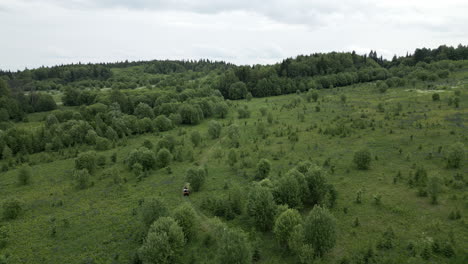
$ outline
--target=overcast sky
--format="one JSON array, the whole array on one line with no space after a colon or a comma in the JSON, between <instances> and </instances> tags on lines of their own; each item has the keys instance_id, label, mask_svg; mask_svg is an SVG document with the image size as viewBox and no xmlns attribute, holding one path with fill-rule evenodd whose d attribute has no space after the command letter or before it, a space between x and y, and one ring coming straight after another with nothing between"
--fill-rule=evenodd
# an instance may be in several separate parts
<instances>
[{"instance_id":1,"label":"overcast sky","mask_svg":"<svg viewBox=\"0 0 468 264\"><path fill-rule=\"evenodd\" d=\"M227 61L238 64L256 64L275 63L287 57L318 52L341 51L355 51L361 54L374 50L388 58L412 52L418 47L436 47L442 44L453 45L468 44L468 0L286 0L238 0L234 1L220 0L0 0L0 68L13 70L68 63L87 62L108 62L128 60L173 59L195 59L204 58Z\"/></svg>"}]
</instances>

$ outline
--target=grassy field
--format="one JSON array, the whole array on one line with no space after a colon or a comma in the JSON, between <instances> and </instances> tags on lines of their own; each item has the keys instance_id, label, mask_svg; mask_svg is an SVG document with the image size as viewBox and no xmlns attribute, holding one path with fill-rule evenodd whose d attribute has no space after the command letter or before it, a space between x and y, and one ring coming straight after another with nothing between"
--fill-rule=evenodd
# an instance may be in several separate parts
<instances>
[{"instance_id":1,"label":"grassy field","mask_svg":"<svg viewBox=\"0 0 468 264\"><path fill-rule=\"evenodd\" d=\"M197 237L188 244L184 258L190 263L213 263L214 246L205 241L210 229L209 220L212 216L202 205L202 200L209 197L226 195L225 189L237 185L247 194L257 161L264 157L272 162L271 178L285 173L301 161L310 161L326 168L328 180L338 191L337 205L331 210L338 223L338 241L332 251L321 259L321 263L337 263L344 258L353 259L377 244L386 230L391 227L395 233L396 243L392 250L375 250L389 263L446 263L466 260L468 245L468 195L466 181L468 177L468 164L465 160L460 169L447 169L445 157L449 146L459 141L468 147L468 79L466 71L455 74L458 82L440 85L431 91L422 86L394 88L380 93L373 83L325 90L320 90L317 102L307 102L304 95L299 94L230 102L231 111L227 119L219 120L224 126L220 139L210 139L207 134L208 120L196 126L183 126L168 132L132 137L110 150L99 152L107 157L107 164L92 175L93 186L84 190L74 189L71 174L74 167L74 153L91 149L84 146L67 150L63 153L42 153L31 155L33 174L31 185L21 186L17 184L18 168L0 173L0 201L13 196L21 200L24 210L18 219L0 222L6 229L9 235L7 247L0 249L0 254L9 255L9 263L129 263L140 244L134 239L140 220L137 212L141 198L161 197L171 209L182 203L191 203L198 214L200 223ZM148 140L155 144L163 136L171 134L191 149L190 136L191 131L199 131L203 137L202 143L193 149L194 161L174 162L170 165L171 172L165 169L151 171L141 182L127 168L124 161L130 151ZM295 263L296 260L278 246L272 233L263 233L254 230L247 216L241 215L226 223L243 228L256 243L260 253L259 263ZM444 182L437 205L432 205L429 197L418 197L416 188L411 188L408 183L410 176L422 165L430 176L440 176ZM450 260L439 255L432 255L428 261L409 255L407 248L410 241L415 244L419 253L432 240L449 241L454 245L456 256ZM181 197L181 190L185 182L185 171L196 164L208 167L208 178L201 190L187 198ZM247 153L232 169L227 163L228 145L225 126L232 123L238 124L241 130L240 151ZM358 170L352 161L354 152L363 148L369 149L373 157L369 170ZM29 122L19 126L28 127L39 127L46 113L29 115ZM238 119L236 109L248 106L251 116L245 119ZM458 173L466 179L461 187L455 189L452 182ZM109 177L104 173L114 167L123 181L116 183L115 176ZM449 220L449 213L455 209L461 212L461 219ZM274 116L270 125L261 112L263 107ZM459 108L447 102L454 97L460 97ZM363 202L359 204L355 202L358 190L363 191ZM299 141L294 142L287 138L290 132L296 132ZM259 123L265 124L264 136L259 134ZM111 163L110 156L117 152L117 163ZM440 96L440 101L433 101L432 95L436 91ZM305 215L311 209L307 207L300 212ZM361 225L352 227L357 217ZM374 202L379 195L381 199L380 205Z\"/></svg>"}]
</instances>

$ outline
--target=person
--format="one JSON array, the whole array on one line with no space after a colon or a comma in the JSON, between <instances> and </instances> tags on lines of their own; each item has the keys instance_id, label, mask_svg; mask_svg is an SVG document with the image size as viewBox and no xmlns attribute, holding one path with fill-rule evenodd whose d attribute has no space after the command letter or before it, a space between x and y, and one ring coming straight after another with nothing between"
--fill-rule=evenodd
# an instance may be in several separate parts
<instances>
[{"instance_id":1,"label":"person","mask_svg":"<svg viewBox=\"0 0 468 264\"><path fill-rule=\"evenodd\" d=\"M186 185L185 187L184 185L183 192L184 197L185 196L189 196L189 190Z\"/></svg>"}]
</instances>

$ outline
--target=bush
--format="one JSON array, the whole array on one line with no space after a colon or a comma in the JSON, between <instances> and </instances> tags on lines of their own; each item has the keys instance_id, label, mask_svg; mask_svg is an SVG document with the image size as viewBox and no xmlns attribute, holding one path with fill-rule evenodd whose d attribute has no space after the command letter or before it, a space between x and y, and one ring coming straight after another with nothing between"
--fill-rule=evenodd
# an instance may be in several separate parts
<instances>
[{"instance_id":1,"label":"bush","mask_svg":"<svg viewBox=\"0 0 468 264\"><path fill-rule=\"evenodd\" d=\"M463 144L459 142L457 142L450 147L447 157L447 167L450 168L458 168L462 165L465 158L465 149Z\"/></svg>"},{"instance_id":2,"label":"bush","mask_svg":"<svg viewBox=\"0 0 468 264\"><path fill-rule=\"evenodd\" d=\"M313 248L317 256L322 256L331 249L333 248L336 242L336 221L332 214L325 208L319 206L315 206L309 214L304 223L304 229L305 241L310 244Z\"/></svg>"},{"instance_id":3,"label":"bush","mask_svg":"<svg viewBox=\"0 0 468 264\"><path fill-rule=\"evenodd\" d=\"M287 209L276 219L273 231L275 235L277 240L281 246L286 246L294 227L302 223L302 218L298 211L294 209Z\"/></svg>"},{"instance_id":4,"label":"bush","mask_svg":"<svg viewBox=\"0 0 468 264\"><path fill-rule=\"evenodd\" d=\"M266 159L261 159L257 164L255 177L256 177L257 180L261 180L267 177L268 177L269 174L271 169L271 163Z\"/></svg>"},{"instance_id":5,"label":"bush","mask_svg":"<svg viewBox=\"0 0 468 264\"><path fill-rule=\"evenodd\" d=\"M283 204L287 205L292 208L302 208L302 202L307 195L307 185L304 177L301 173L294 169L279 179L275 184L274 189L274 195L275 199L279 204ZM303 188L300 187L305 187L305 191Z\"/></svg>"},{"instance_id":6,"label":"bush","mask_svg":"<svg viewBox=\"0 0 468 264\"><path fill-rule=\"evenodd\" d=\"M184 203L175 209L172 215L174 219L182 229L187 240L191 239L193 235L194 235L196 231L195 228L197 224L197 215L195 211L191 205L187 203Z\"/></svg>"},{"instance_id":7,"label":"bush","mask_svg":"<svg viewBox=\"0 0 468 264\"><path fill-rule=\"evenodd\" d=\"M240 119L249 118L250 116L250 111L246 108L239 108L238 111L238 118Z\"/></svg>"},{"instance_id":8,"label":"bush","mask_svg":"<svg viewBox=\"0 0 468 264\"><path fill-rule=\"evenodd\" d=\"M437 204L438 202L438 196L441 191L442 185L443 185L442 181L439 177L435 177L435 176L429 179L428 185L428 189L427 191L431 198L431 203L433 204Z\"/></svg>"},{"instance_id":9,"label":"bush","mask_svg":"<svg viewBox=\"0 0 468 264\"><path fill-rule=\"evenodd\" d=\"M355 152L353 160L356 165L358 169L365 170L366 170L369 168L371 160L371 155L369 151L367 150L362 150Z\"/></svg>"},{"instance_id":10,"label":"bush","mask_svg":"<svg viewBox=\"0 0 468 264\"><path fill-rule=\"evenodd\" d=\"M190 183L191 189L195 192L199 191L202 185L204 184L206 175L205 174L205 170L202 168L189 168L186 173L186 177L185 180Z\"/></svg>"},{"instance_id":11,"label":"bush","mask_svg":"<svg viewBox=\"0 0 468 264\"><path fill-rule=\"evenodd\" d=\"M440 95L438 93L434 93L433 95L432 93L432 100L435 101L440 101Z\"/></svg>"},{"instance_id":12,"label":"bush","mask_svg":"<svg viewBox=\"0 0 468 264\"><path fill-rule=\"evenodd\" d=\"M22 209L21 202L18 200L14 198L13 198L6 200L3 204L2 209L3 207L3 211L2 213L3 219L8 220L12 220L17 218L22 211Z\"/></svg>"},{"instance_id":13,"label":"bush","mask_svg":"<svg viewBox=\"0 0 468 264\"><path fill-rule=\"evenodd\" d=\"M200 133L197 131L193 131L190 136L191 140L191 141L196 148L200 143L202 139Z\"/></svg>"},{"instance_id":14,"label":"bush","mask_svg":"<svg viewBox=\"0 0 468 264\"><path fill-rule=\"evenodd\" d=\"M172 160L172 156L171 152L167 149L165 148L163 148L159 150L157 155L156 156L156 163L159 168L162 168L167 167Z\"/></svg>"},{"instance_id":15,"label":"bush","mask_svg":"<svg viewBox=\"0 0 468 264\"><path fill-rule=\"evenodd\" d=\"M323 202L328 190L326 182L326 172L321 168L315 165L316 166L311 166L305 174L305 179L306 179L310 196L309 201L313 204L319 204Z\"/></svg>"},{"instance_id":16,"label":"bush","mask_svg":"<svg viewBox=\"0 0 468 264\"><path fill-rule=\"evenodd\" d=\"M130 170L133 166L136 162L137 163L141 164L144 170L148 170L152 169L156 166L157 162L157 158L154 153L154 152L150 150L145 147L140 147L140 148L132 150L129 154L126 160L126 163Z\"/></svg>"},{"instance_id":17,"label":"bush","mask_svg":"<svg viewBox=\"0 0 468 264\"><path fill-rule=\"evenodd\" d=\"M164 115L159 115L155 120L154 122L155 126L156 127L158 131L167 131L171 129L172 127L172 121Z\"/></svg>"},{"instance_id":18,"label":"bush","mask_svg":"<svg viewBox=\"0 0 468 264\"><path fill-rule=\"evenodd\" d=\"M8 240L8 233L5 226L0 226L0 250L6 247ZM1 260L0 262L1 264Z\"/></svg>"},{"instance_id":19,"label":"bush","mask_svg":"<svg viewBox=\"0 0 468 264\"><path fill-rule=\"evenodd\" d=\"M156 198L151 198L144 201L141 208L141 219L144 226L148 227L161 217L167 216L169 212L166 206L160 199Z\"/></svg>"},{"instance_id":20,"label":"bush","mask_svg":"<svg viewBox=\"0 0 468 264\"><path fill-rule=\"evenodd\" d=\"M219 239L218 243L217 254L218 258L217 263L230 264L247 264L252 263L252 249L244 232L240 229L223 228L219 228L218 231L221 234L218 234Z\"/></svg>"},{"instance_id":21,"label":"bush","mask_svg":"<svg viewBox=\"0 0 468 264\"><path fill-rule=\"evenodd\" d=\"M208 133L211 138L214 139L219 138L220 136L222 127L220 123L214 120L211 120L209 123L208 129Z\"/></svg>"},{"instance_id":22,"label":"bush","mask_svg":"<svg viewBox=\"0 0 468 264\"><path fill-rule=\"evenodd\" d=\"M106 139L108 138L100 137L98 136L97 138L96 136L95 149L99 151L108 150L110 148L111 144L110 140Z\"/></svg>"},{"instance_id":23,"label":"bush","mask_svg":"<svg viewBox=\"0 0 468 264\"><path fill-rule=\"evenodd\" d=\"M80 170L75 170L73 173L73 178L75 182L76 187L81 190L84 189L88 188L90 185L90 175L87 169L84 169Z\"/></svg>"},{"instance_id":24,"label":"bush","mask_svg":"<svg viewBox=\"0 0 468 264\"><path fill-rule=\"evenodd\" d=\"M18 172L18 184L21 185L26 185L30 183L30 181L32 173L31 167L27 166L24 166L20 168Z\"/></svg>"},{"instance_id":25,"label":"bush","mask_svg":"<svg viewBox=\"0 0 468 264\"><path fill-rule=\"evenodd\" d=\"M154 264L166 264L181 263L182 250L185 243L184 235L182 229L173 218L167 217L162 217L152 224L142 246L138 249L138 254L143 263Z\"/></svg>"},{"instance_id":26,"label":"bush","mask_svg":"<svg viewBox=\"0 0 468 264\"><path fill-rule=\"evenodd\" d=\"M261 186L255 185L249 193L248 198L247 208L249 216L252 218L257 228L263 231L270 230L274 222L274 217L276 213L276 205L273 199L273 196L269 190Z\"/></svg>"},{"instance_id":27,"label":"bush","mask_svg":"<svg viewBox=\"0 0 468 264\"><path fill-rule=\"evenodd\" d=\"M93 173L96 168L96 153L93 151L88 151L90 152L85 152L78 155L78 156L75 160L75 169L77 170L81 170L86 169L89 173Z\"/></svg>"}]
</instances>

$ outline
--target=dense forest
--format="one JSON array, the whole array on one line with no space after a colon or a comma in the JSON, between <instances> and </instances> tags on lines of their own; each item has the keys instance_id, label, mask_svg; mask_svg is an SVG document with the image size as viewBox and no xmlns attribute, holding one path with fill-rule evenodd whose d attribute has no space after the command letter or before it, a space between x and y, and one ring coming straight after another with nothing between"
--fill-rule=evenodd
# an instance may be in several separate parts
<instances>
[{"instance_id":1,"label":"dense forest","mask_svg":"<svg viewBox=\"0 0 468 264\"><path fill-rule=\"evenodd\" d=\"M271 65L240 66L220 61L144 61L63 65L18 71L0 71L0 252L0 263L353 263L466 263L468 256L466 218L468 203L466 170L468 75L468 45L455 47L441 46L435 49L416 49L413 54L386 60L373 51L362 56L353 52L337 52L302 55ZM182 196L182 187L190 188L190 197Z\"/></svg>"}]
</instances>

